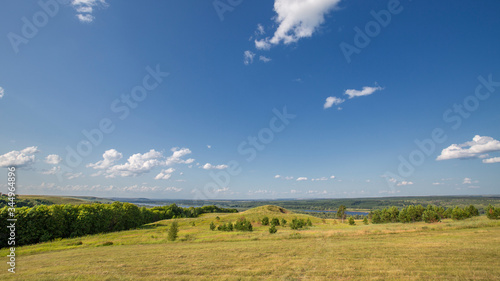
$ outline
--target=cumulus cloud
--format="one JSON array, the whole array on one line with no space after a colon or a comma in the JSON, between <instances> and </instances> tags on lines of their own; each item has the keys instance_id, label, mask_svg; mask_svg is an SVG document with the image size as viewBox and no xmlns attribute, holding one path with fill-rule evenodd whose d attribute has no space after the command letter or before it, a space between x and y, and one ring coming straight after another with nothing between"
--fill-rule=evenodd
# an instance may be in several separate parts
<instances>
[{"instance_id":1,"label":"cumulus cloud","mask_svg":"<svg viewBox=\"0 0 500 281\"><path fill-rule=\"evenodd\" d=\"M298 181L306 181L309 179L306 177L299 177L295 180Z\"/></svg>"},{"instance_id":2,"label":"cumulus cloud","mask_svg":"<svg viewBox=\"0 0 500 281\"><path fill-rule=\"evenodd\" d=\"M248 50L247 49L244 53L244 61L243 61L245 65L249 65L249 64L253 63L253 60L255 56L255 53L252 52Z\"/></svg>"},{"instance_id":3,"label":"cumulus cloud","mask_svg":"<svg viewBox=\"0 0 500 281\"><path fill-rule=\"evenodd\" d=\"M77 12L76 16L79 20L81 22L85 23L89 23L93 21L94 20L94 16L92 14L94 10L94 7L106 8L108 5L105 0L72 0L71 5L75 10Z\"/></svg>"},{"instance_id":4,"label":"cumulus cloud","mask_svg":"<svg viewBox=\"0 0 500 281\"><path fill-rule=\"evenodd\" d=\"M258 35L261 35L265 34L265 30L263 25L262 24L258 24L257 27L257 29L255 33Z\"/></svg>"},{"instance_id":5,"label":"cumulus cloud","mask_svg":"<svg viewBox=\"0 0 500 281\"><path fill-rule=\"evenodd\" d=\"M70 180L84 176L83 175L83 173L81 172L79 173L66 173L65 176L68 177L66 178Z\"/></svg>"},{"instance_id":6,"label":"cumulus cloud","mask_svg":"<svg viewBox=\"0 0 500 281\"><path fill-rule=\"evenodd\" d=\"M32 146L19 151L14 150L0 156L0 167L10 167L8 166L23 167L28 166L35 162L35 154L39 152L36 146Z\"/></svg>"},{"instance_id":7,"label":"cumulus cloud","mask_svg":"<svg viewBox=\"0 0 500 281\"><path fill-rule=\"evenodd\" d=\"M332 107L334 105L338 105L344 102L345 100L343 99L331 96L327 98L326 99L324 106L324 110L325 109Z\"/></svg>"},{"instance_id":8,"label":"cumulus cloud","mask_svg":"<svg viewBox=\"0 0 500 281\"><path fill-rule=\"evenodd\" d=\"M45 162L48 164L56 165L60 163L62 160L62 158L58 155L54 154L50 154L52 155L48 155L45 159Z\"/></svg>"},{"instance_id":9,"label":"cumulus cloud","mask_svg":"<svg viewBox=\"0 0 500 281\"><path fill-rule=\"evenodd\" d=\"M171 174L176 170L172 168L168 168L170 169L165 169L160 172L155 178L155 180L167 180L171 178Z\"/></svg>"},{"instance_id":10,"label":"cumulus cloud","mask_svg":"<svg viewBox=\"0 0 500 281\"><path fill-rule=\"evenodd\" d=\"M324 21L325 15L330 11L336 7L340 0L318 0L314 1L292 0L275 0L274 9L277 15L274 19L278 26L272 37L254 41L257 49L269 49L271 45L277 45L281 43L288 44L296 42L302 38L311 37L316 30Z\"/></svg>"},{"instance_id":11,"label":"cumulus cloud","mask_svg":"<svg viewBox=\"0 0 500 281\"><path fill-rule=\"evenodd\" d=\"M453 144L446 148L442 150L441 154L435 159L437 160L461 159L480 158L484 158L488 156L486 153L500 151L500 141L493 139L492 137L476 135L472 141L466 142L462 144ZM496 158L484 159L482 163L495 163L494 160L489 160Z\"/></svg>"},{"instance_id":12,"label":"cumulus cloud","mask_svg":"<svg viewBox=\"0 0 500 281\"><path fill-rule=\"evenodd\" d=\"M350 89L346 90L344 94L346 95L351 99L355 97L365 96L370 95L377 91L377 90L381 90L384 88L378 87L369 87L365 86L360 90Z\"/></svg>"},{"instance_id":13,"label":"cumulus cloud","mask_svg":"<svg viewBox=\"0 0 500 281\"><path fill-rule=\"evenodd\" d=\"M495 158L491 158L482 160L483 163L489 163L487 164L496 163L500 163L500 157L493 157Z\"/></svg>"},{"instance_id":14,"label":"cumulus cloud","mask_svg":"<svg viewBox=\"0 0 500 281\"><path fill-rule=\"evenodd\" d=\"M103 155L103 160L101 160L93 164L91 163L86 166L92 168L97 169L107 169L112 166L115 162L119 160L123 157L122 153L121 153L114 149L110 149L110 150L105 151Z\"/></svg>"},{"instance_id":15,"label":"cumulus cloud","mask_svg":"<svg viewBox=\"0 0 500 281\"><path fill-rule=\"evenodd\" d=\"M0 99L3 98L3 97L5 93L4 89L1 87L0 88Z\"/></svg>"},{"instance_id":16,"label":"cumulus cloud","mask_svg":"<svg viewBox=\"0 0 500 281\"><path fill-rule=\"evenodd\" d=\"M280 178L282 176L278 175L275 175L274 178Z\"/></svg>"},{"instance_id":17,"label":"cumulus cloud","mask_svg":"<svg viewBox=\"0 0 500 281\"><path fill-rule=\"evenodd\" d=\"M218 169L220 170L228 168L228 166L224 164L217 165L213 165L209 163L206 163L202 168L206 170Z\"/></svg>"},{"instance_id":18,"label":"cumulus cloud","mask_svg":"<svg viewBox=\"0 0 500 281\"><path fill-rule=\"evenodd\" d=\"M194 162L195 160L191 158L185 160L181 158L192 153L190 149L186 148L172 148L171 150L173 154L169 157L168 157L165 163L165 165L169 166L175 164L190 164Z\"/></svg>"},{"instance_id":19,"label":"cumulus cloud","mask_svg":"<svg viewBox=\"0 0 500 281\"><path fill-rule=\"evenodd\" d=\"M463 183L464 184L471 184L472 182L471 178L464 178Z\"/></svg>"},{"instance_id":20,"label":"cumulus cloud","mask_svg":"<svg viewBox=\"0 0 500 281\"><path fill-rule=\"evenodd\" d=\"M325 181L329 179L326 177L322 177L320 178L316 178L310 179L313 181Z\"/></svg>"},{"instance_id":21,"label":"cumulus cloud","mask_svg":"<svg viewBox=\"0 0 500 281\"><path fill-rule=\"evenodd\" d=\"M43 171L40 173L47 175L54 175L59 173L60 171L60 167L53 167L49 170Z\"/></svg>"},{"instance_id":22,"label":"cumulus cloud","mask_svg":"<svg viewBox=\"0 0 500 281\"><path fill-rule=\"evenodd\" d=\"M329 177L331 178L329 179L335 179L337 177L333 175Z\"/></svg>"}]
</instances>

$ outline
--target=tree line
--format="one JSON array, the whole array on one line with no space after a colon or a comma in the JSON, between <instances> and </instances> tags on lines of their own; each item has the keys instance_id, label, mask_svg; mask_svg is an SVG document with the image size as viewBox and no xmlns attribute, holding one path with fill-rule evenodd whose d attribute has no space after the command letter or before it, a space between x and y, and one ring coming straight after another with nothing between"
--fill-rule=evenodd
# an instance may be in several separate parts
<instances>
[{"instance_id":1,"label":"tree line","mask_svg":"<svg viewBox=\"0 0 500 281\"><path fill-rule=\"evenodd\" d=\"M32 207L15 208L16 228L16 246L45 242L58 238L68 238L94 234L125 230L136 228L144 224L166 219L189 217L196 217L201 214L217 212L224 213L235 213L237 209L228 209L210 206L183 208L175 204L150 208L140 207L130 203L113 202L112 204L97 203L86 205L39 205ZM7 219L11 217L12 209L8 207L0 208L0 247L14 246L8 244Z\"/></svg>"},{"instance_id":2,"label":"tree line","mask_svg":"<svg viewBox=\"0 0 500 281\"><path fill-rule=\"evenodd\" d=\"M380 210L371 211L369 214L371 221L376 224L381 223L395 223L393 222L409 223L423 221L428 222L426 223L438 222L445 218L451 218L455 220L461 220L475 216L479 216L479 212L477 208L472 205L463 208L459 207L445 209L444 207L429 205L425 208L421 205L414 206L414 205L404 207L401 211L395 206L394 206Z\"/></svg>"}]
</instances>

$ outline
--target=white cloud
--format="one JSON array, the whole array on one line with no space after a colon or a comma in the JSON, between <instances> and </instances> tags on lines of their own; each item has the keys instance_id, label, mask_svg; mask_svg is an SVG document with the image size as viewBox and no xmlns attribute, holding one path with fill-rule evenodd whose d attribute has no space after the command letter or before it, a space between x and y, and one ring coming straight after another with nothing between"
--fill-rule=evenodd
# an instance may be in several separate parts
<instances>
[{"instance_id":1,"label":"white cloud","mask_svg":"<svg viewBox=\"0 0 500 281\"><path fill-rule=\"evenodd\" d=\"M121 153L114 149L110 149L110 150L105 151L103 155L103 160L101 160L93 164L91 163L86 166L89 167L96 169L107 169L112 166L115 162L119 160L123 157L122 153Z\"/></svg>"},{"instance_id":2,"label":"white cloud","mask_svg":"<svg viewBox=\"0 0 500 281\"><path fill-rule=\"evenodd\" d=\"M176 170L172 168L168 168L170 169L165 169L160 172L155 178L155 180L167 180L171 178L171 174Z\"/></svg>"},{"instance_id":3,"label":"white cloud","mask_svg":"<svg viewBox=\"0 0 500 281\"><path fill-rule=\"evenodd\" d=\"M260 57L259 55L259 60L262 61L266 63L270 61L271 61L271 59L267 57L261 55Z\"/></svg>"},{"instance_id":4,"label":"white cloud","mask_svg":"<svg viewBox=\"0 0 500 281\"><path fill-rule=\"evenodd\" d=\"M272 38L268 38L261 40L256 40L255 43L257 49L269 49L271 44L276 45L281 43L288 44L296 42L302 38L311 37L316 30L324 21L325 15L336 6L341 0L317 0L313 1L295 0L275 0L274 6L274 10L276 13L275 22L279 25Z\"/></svg>"},{"instance_id":5,"label":"white cloud","mask_svg":"<svg viewBox=\"0 0 500 281\"><path fill-rule=\"evenodd\" d=\"M209 150L212 146L211 145L207 145L207 147Z\"/></svg>"},{"instance_id":6,"label":"white cloud","mask_svg":"<svg viewBox=\"0 0 500 281\"><path fill-rule=\"evenodd\" d=\"M331 97L327 97L324 105L324 109L326 109L332 107L334 105L338 105L344 102L345 100L340 98L329 96Z\"/></svg>"},{"instance_id":7,"label":"white cloud","mask_svg":"<svg viewBox=\"0 0 500 281\"><path fill-rule=\"evenodd\" d=\"M206 163L203 167L203 169L208 170L214 169L218 169L220 170L228 168L228 166L224 164L218 165L213 165L209 163Z\"/></svg>"},{"instance_id":8,"label":"white cloud","mask_svg":"<svg viewBox=\"0 0 500 281\"><path fill-rule=\"evenodd\" d=\"M281 178L281 176L279 175L275 175L274 178Z\"/></svg>"},{"instance_id":9,"label":"white cloud","mask_svg":"<svg viewBox=\"0 0 500 281\"><path fill-rule=\"evenodd\" d=\"M296 190L292 189L291 191L290 189L290 193L294 194L299 193L301 193L301 191Z\"/></svg>"},{"instance_id":10,"label":"white cloud","mask_svg":"<svg viewBox=\"0 0 500 281\"><path fill-rule=\"evenodd\" d=\"M464 184L471 184L472 183L471 178L464 178L463 183Z\"/></svg>"},{"instance_id":11,"label":"white cloud","mask_svg":"<svg viewBox=\"0 0 500 281\"><path fill-rule=\"evenodd\" d=\"M325 181L329 179L326 177L322 177L320 178L316 178L310 179L313 181Z\"/></svg>"},{"instance_id":12,"label":"white cloud","mask_svg":"<svg viewBox=\"0 0 500 281\"><path fill-rule=\"evenodd\" d=\"M349 96L349 99L351 99L355 97L365 96L373 94L374 92L378 90L382 90L384 88L378 87L366 87L365 85L361 91L353 89L350 89L346 90L344 94Z\"/></svg>"},{"instance_id":13,"label":"white cloud","mask_svg":"<svg viewBox=\"0 0 500 281\"><path fill-rule=\"evenodd\" d=\"M491 158L482 160L483 163L490 163L488 164L495 163L500 163L500 157L493 157L495 158Z\"/></svg>"},{"instance_id":14,"label":"white cloud","mask_svg":"<svg viewBox=\"0 0 500 281\"><path fill-rule=\"evenodd\" d=\"M4 96L5 92L3 88L1 86L0 88L0 99Z\"/></svg>"},{"instance_id":15,"label":"white cloud","mask_svg":"<svg viewBox=\"0 0 500 281\"><path fill-rule=\"evenodd\" d=\"M34 154L39 152L36 146L31 146L33 147L28 147L20 151L11 151L7 153L0 156L0 167L10 167L8 166L22 167L30 165L35 162L35 156Z\"/></svg>"},{"instance_id":16,"label":"white cloud","mask_svg":"<svg viewBox=\"0 0 500 281\"><path fill-rule=\"evenodd\" d=\"M58 167L53 167L49 170L41 172L42 174L49 175L54 175L59 173L60 171L60 167L56 166Z\"/></svg>"},{"instance_id":17,"label":"white cloud","mask_svg":"<svg viewBox=\"0 0 500 281\"><path fill-rule=\"evenodd\" d=\"M118 176L126 177L127 176L137 176L142 174L147 173L153 169L153 168L162 164L163 162L159 160L163 157L162 153L152 149L148 152L143 154L138 153L130 156L125 164L112 166L106 171L108 175L106 176L112 178Z\"/></svg>"},{"instance_id":18,"label":"white cloud","mask_svg":"<svg viewBox=\"0 0 500 281\"><path fill-rule=\"evenodd\" d=\"M70 180L84 176L83 175L83 173L81 172L79 173L66 173L65 176L68 177L66 178Z\"/></svg>"},{"instance_id":19,"label":"white cloud","mask_svg":"<svg viewBox=\"0 0 500 281\"><path fill-rule=\"evenodd\" d=\"M106 8L108 5L105 0L72 0L71 3L72 7L74 8L77 13L76 17L78 18L80 22L89 23L93 21L94 20L94 16L92 14L94 10L93 8L96 7Z\"/></svg>"},{"instance_id":20,"label":"white cloud","mask_svg":"<svg viewBox=\"0 0 500 281\"><path fill-rule=\"evenodd\" d=\"M60 163L62 160L62 158L58 155L54 154L50 154L52 155L48 155L45 159L45 162L48 164L56 165Z\"/></svg>"},{"instance_id":21,"label":"white cloud","mask_svg":"<svg viewBox=\"0 0 500 281\"><path fill-rule=\"evenodd\" d=\"M445 183L436 182L431 183L434 185L442 185Z\"/></svg>"},{"instance_id":22,"label":"white cloud","mask_svg":"<svg viewBox=\"0 0 500 281\"><path fill-rule=\"evenodd\" d=\"M398 186L414 185L413 184L413 182L409 181L400 181L402 182L398 182L397 185Z\"/></svg>"},{"instance_id":23,"label":"white cloud","mask_svg":"<svg viewBox=\"0 0 500 281\"><path fill-rule=\"evenodd\" d=\"M169 166L175 164L190 164L194 162L195 160L191 158L185 160L180 158L192 153L190 149L186 148L171 148L172 153L173 151L172 156L168 157L165 163L165 165Z\"/></svg>"},{"instance_id":24,"label":"white cloud","mask_svg":"<svg viewBox=\"0 0 500 281\"><path fill-rule=\"evenodd\" d=\"M262 24L258 24L257 27L257 29L255 33L258 35L262 35L265 34L264 26Z\"/></svg>"},{"instance_id":25,"label":"white cloud","mask_svg":"<svg viewBox=\"0 0 500 281\"><path fill-rule=\"evenodd\" d=\"M486 153L491 152L500 151L500 141L493 139L492 137L476 135L472 141L466 142L462 144L453 144L446 148L442 150L441 154L435 159L438 160L461 159L478 158L482 158L487 157ZM493 160L485 159L482 163L494 163ZM489 159L495 159L494 157Z\"/></svg>"},{"instance_id":26,"label":"white cloud","mask_svg":"<svg viewBox=\"0 0 500 281\"><path fill-rule=\"evenodd\" d=\"M333 175L329 177L331 178L329 179L335 179L337 177Z\"/></svg>"},{"instance_id":27,"label":"white cloud","mask_svg":"<svg viewBox=\"0 0 500 281\"><path fill-rule=\"evenodd\" d=\"M306 177L299 177L295 180L298 181L306 181L309 179Z\"/></svg>"},{"instance_id":28,"label":"white cloud","mask_svg":"<svg viewBox=\"0 0 500 281\"><path fill-rule=\"evenodd\" d=\"M286 175L285 180L292 180L295 178L291 176L287 176Z\"/></svg>"},{"instance_id":29,"label":"white cloud","mask_svg":"<svg viewBox=\"0 0 500 281\"><path fill-rule=\"evenodd\" d=\"M248 50L244 52L244 63L245 65L249 65L249 64L253 63L253 60L255 56L255 53L252 52Z\"/></svg>"}]
</instances>

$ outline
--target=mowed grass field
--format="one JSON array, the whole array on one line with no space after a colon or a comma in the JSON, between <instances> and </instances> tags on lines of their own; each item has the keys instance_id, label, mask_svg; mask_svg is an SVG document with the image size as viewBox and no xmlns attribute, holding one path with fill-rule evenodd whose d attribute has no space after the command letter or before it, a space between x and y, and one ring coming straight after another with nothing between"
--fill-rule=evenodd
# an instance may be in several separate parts
<instances>
[{"instance_id":1,"label":"mowed grass field","mask_svg":"<svg viewBox=\"0 0 500 281\"><path fill-rule=\"evenodd\" d=\"M423 223L401 224L364 225L358 220L355 226L340 223L335 220L324 220L294 213L271 206L264 206L236 214L206 214L198 218L177 220L180 229L178 241L167 241L167 230L172 221L168 220L151 224L141 229L62 240L17 248L16 274L7 272L7 263L0 273L0 280L263 280L424 280L500 280L500 222L489 220L483 216L461 221L446 220L440 223L430 224ZM284 218L289 222L294 218L311 218L313 226L303 230L292 230L288 227L279 226L277 234L270 234L267 226L262 226L259 222L264 216ZM254 232L232 232L210 231L209 224L213 221L216 225L236 220L243 216L253 222ZM3 248L0 253L6 261L7 250Z\"/></svg>"}]
</instances>

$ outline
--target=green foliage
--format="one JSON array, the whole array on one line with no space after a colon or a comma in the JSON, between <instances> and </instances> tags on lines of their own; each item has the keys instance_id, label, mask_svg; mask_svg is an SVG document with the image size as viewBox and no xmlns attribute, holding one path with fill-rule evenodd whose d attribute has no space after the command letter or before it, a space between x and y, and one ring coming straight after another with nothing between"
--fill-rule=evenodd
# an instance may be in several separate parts
<instances>
[{"instance_id":1,"label":"green foliage","mask_svg":"<svg viewBox=\"0 0 500 281\"><path fill-rule=\"evenodd\" d=\"M363 220L363 222L366 226L367 225L369 224L368 220L369 219L365 216Z\"/></svg>"},{"instance_id":2,"label":"green foliage","mask_svg":"<svg viewBox=\"0 0 500 281\"><path fill-rule=\"evenodd\" d=\"M265 217L261 220L262 225L269 225L269 219L267 216Z\"/></svg>"},{"instance_id":3,"label":"green foliage","mask_svg":"<svg viewBox=\"0 0 500 281\"><path fill-rule=\"evenodd\" d=\"M286 226L287 222L287 220L283 218L282 218L280 222L281 226L284 226L282 227Z\"/></svg>"},{"instance_id":4,"label":"green foliage","mask_svg":"<svg viewBox=\"0 0 500 281\"><path fill-rule=\"evenodd\" d=\"M240 231L252 231L253 229L252 224L247 220L243 217L242 216L234 225L234 229Z\"/></svg>"},{"instance_id":5,"label":"green foliage","mask_svg":"<svg viewBox=\"0 0 500 281\"><path fill-rule=\"evenodd\" d=\"M340 205L337 211L337 217L341 219L343 223L343 219L344 220L346 216L345 211L346 213L346 207L344 205Z\"/></svg>"},{"instance_id":6,"label":"green foliage","mask_svg":"<svg viewBox=\"0 0 500 281\"><path fill-rule=\"evenodd\" d=\"M494 208L490 203L486 209L486 214L489 219L500 219L500 208Z\"/></svg>"},{"instance_id":7,"label":"green foliage","mask_svg":"<svg viewBox=\"0 0 500 281\"><path fill-rule=\"evenodd\" d=\"M215 224L213 223L215 222L211 222L210 225L210 230L214 231L216 228Z\"/></svg>"},{"instance_id":8,"label":"green foliage","mask_svg":"<svg viewBox=\"0 0 500 281\"><path fill-rule=\"evenodd\" d=\"M169 229L168 228L167 239L170 241L175 241L178 237L178 232L179 230L177 221L173 221L171 225Z\"/></svg>"},{"instance_id":9,"label":"green foliage","mask_svg":"<svg viewBox=\"0 0 500 281\"><path fill-rule=\"evenodd\" d=\"M296 230L296 229L300 229L306 226L307 224L307 223L304 219L300 219L294 218L291 223L290 226L290 228ZM312 223L311 224L312 226Z\"/></svg>"},{"instance_id":10,"label":"green foliage","mask_svg":"<svg viewBox=\"0 0 500 281\"><path fill-rule=\"evenodd\" d=\"M272 234L276 233L277 231L276 227L274 226L276 225L271 225L271 227L269 229L269 233Z\"/></svg>"},{"instance_id":11,"label":"green foliage","mask_svg":"<svg viewBox=\"0 0 500 281\"><path fill-rule=\"evenodd\" d=\"M86 235L126 230L136 228L144 224L160 220L184 217L195 217L203 213L216 211L227 212L233 212L234 209L224 209L214 206L206 206L194 208L181 208L174 204L167 206L156 207L149 209L144 207L140 208L133 204L129 203L114 202L110 204L103 204L99 203L76 205L37 205L33 207L16 207L16 218L17 246L39 243L59 238L79 237ZM0 208L0 228L5 229L7 225L4 225L9 217L8 207ZM0 231L0 247L7 247L7 232Z\"/></svg>"},{"instance_id":12,"label":"green foliage","mask_svg":"<svg viewBox=\"0 0 500 281\"><path fill-rule=\"evenodd\" d=\"M460 220L474 216L478 216L480 211L472 205L464 208L456 207L452 209L444 209L446 208L431 205L427 205L427 209L420 205L415 206L411 205L404 208L400 211L394 206L389 208L385 208L381 210L374 210L369 213L373 224L394 222L409 223L424 221L429 223L438 222L445 218L452 218L455 220Z\"/></svg>"},{"instance_id":13,"label":"green foliage","mask_svg":"<svg viewBox=\"0 0 500 281\"><path fill-rule=\"evenodd\" d=\"M279 226L280 224L280 222L278 218L274 217L271 221L270 224L273 226Z\"/></svg>"},{"instance_id":14,"label":"green foliage","mask_svg":"<svg viewBox=\"0 0 500 281\"><path fill-rule=\"evenodd\" d=\"M312 223L310 219L308 218L306 222L306 225L310 227L311 225L312 227Z\"/></svg>"},{"instance_id":15,"label":"green foliage","mask_svg":"<svg viewBox=\"0 0 500 281\"><path fill-rule=\"evenodd\" d=\"M427 223L432 223L441 221L441 217L440 216L436 210L432 205L428 205L426 210L424 211L422 216L423 220Z\"/></svg>"},{"instance_id":16,"label":"green foliage","mask_svg":"<svg viewBox=\"0 0 500 281\"><path fill-rule=\"evenodd\" d=\"M355 225L355 221L353 217L351 215L348 219L349 226L350 225Z\"/></svg>"}]
</instances>

